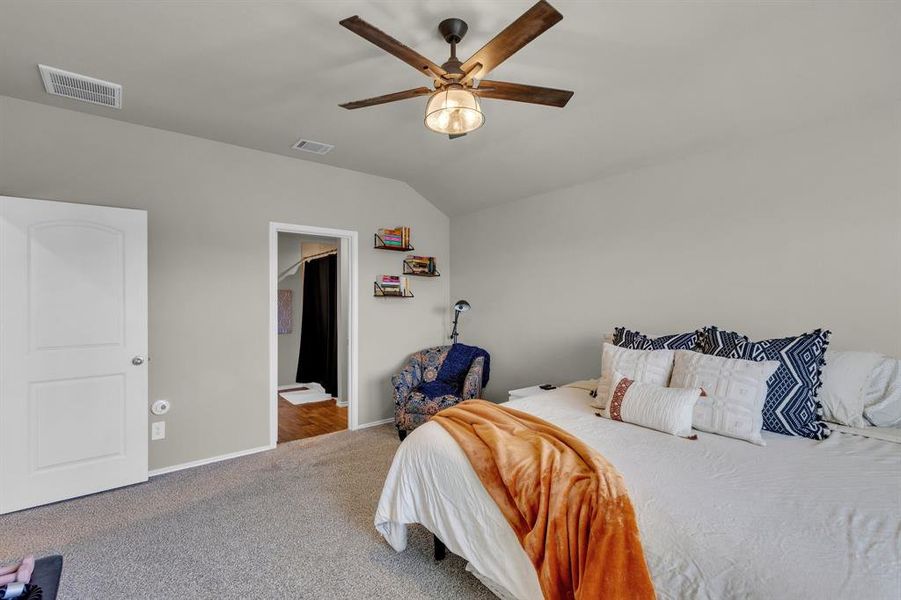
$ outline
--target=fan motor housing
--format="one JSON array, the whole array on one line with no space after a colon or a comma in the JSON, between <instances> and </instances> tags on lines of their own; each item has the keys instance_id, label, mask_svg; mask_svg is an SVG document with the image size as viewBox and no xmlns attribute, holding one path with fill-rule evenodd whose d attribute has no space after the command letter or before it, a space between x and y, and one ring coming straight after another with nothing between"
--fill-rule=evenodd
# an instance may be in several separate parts
<instances>
[{"instance_id":1,"label":"fan motor housing","mask_svg":"<svg viewBox=\"0 0 901 600\"><path fill-rule=\"evenodd\" d=\"M439 32L448 44L455 44L460 42L468 31L468 26L466 22L458 18L449 18L442 21L438 27Z\"/></svg>"}]
</instances>

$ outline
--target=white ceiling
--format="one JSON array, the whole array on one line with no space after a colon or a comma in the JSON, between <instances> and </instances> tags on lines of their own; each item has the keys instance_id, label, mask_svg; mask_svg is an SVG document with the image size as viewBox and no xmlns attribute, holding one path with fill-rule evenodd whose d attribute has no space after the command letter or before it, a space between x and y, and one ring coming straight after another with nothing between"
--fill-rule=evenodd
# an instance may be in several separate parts
<instances>
[{"instance_id":1,"label":"white ceiling","mask_svg":"<svg viewBox=\"0 0 901 600\"><path fill-rule=\"evenodd\" d=\"M484 128L454 142L426 130L422 123L425 97L350 112L338 107L338 103L429 84L409 66L339 26L339 19L356 14L440 64L449 52L435 30L440 19L459 15L471 28L459 51L464 59L530 6L532 0L399 2L74 1L60 2L7 0L0 4L0 94L403 180L450 216L573 184L699 149L901 100L901 2L598 2L551 0L565 19L495 70L490 78L574 90L575 96L564 110L486 99ZM36 64L43 63L124 84L124 108L119 111L50 96L43 91ZM291 146L300 136L337 145L324 158L292 151Z\"/></svg>"}]
</instances>

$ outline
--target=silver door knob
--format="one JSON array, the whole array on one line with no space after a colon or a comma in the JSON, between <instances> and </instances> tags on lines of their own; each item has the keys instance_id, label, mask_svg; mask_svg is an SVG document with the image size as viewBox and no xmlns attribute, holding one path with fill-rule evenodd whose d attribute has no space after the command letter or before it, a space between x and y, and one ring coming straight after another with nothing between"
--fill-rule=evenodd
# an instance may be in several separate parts
<instances>
[{"instance_id":1,"label":"silver door knob","mask_svg":"<svg viewBox=\"0 0 901 600\"><path fill-rule=\"evenodd\" d=\"M131 361L134 366L138 366L142 365L145 361L144 357L140 356L134 356Z\"/></svg>"}]
</instances>

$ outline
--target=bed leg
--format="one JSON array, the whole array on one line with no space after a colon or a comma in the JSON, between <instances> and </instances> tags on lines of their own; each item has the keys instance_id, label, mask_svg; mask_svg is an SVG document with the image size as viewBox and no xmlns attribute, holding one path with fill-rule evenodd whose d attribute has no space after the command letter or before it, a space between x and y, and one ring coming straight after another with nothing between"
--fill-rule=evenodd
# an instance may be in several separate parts
<instances>
[{"instance_id":1,"label":"bed leg","mask_svg":"<svg viewBox=\"0 0 901 600\"><path fill-rule=\"evenodd\" d=\"M443 560L446 556L446 548L444 544L437 536L433 535L434 547L434 558L437 562Z\"/></svg>"}]
</instances>

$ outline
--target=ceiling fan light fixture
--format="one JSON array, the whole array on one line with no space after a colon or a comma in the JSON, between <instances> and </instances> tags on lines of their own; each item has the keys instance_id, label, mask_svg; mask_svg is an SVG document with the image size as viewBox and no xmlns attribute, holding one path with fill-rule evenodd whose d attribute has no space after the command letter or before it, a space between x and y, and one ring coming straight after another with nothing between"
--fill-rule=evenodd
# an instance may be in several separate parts
<instances>
[{"instance_id":1,"label":"ceiling fan light fixture","mask_svg":"<svg viewBox=\"0 0 901 600\"><path fill-rule=\"evenodd\" d=\"M448 135L461 135L476 130L484 124L485 119L477 96L460 85L449 85L435 92L430 96L426 107L425 122L426 127L435 132Z\"/></svg>"}]
</instances>

